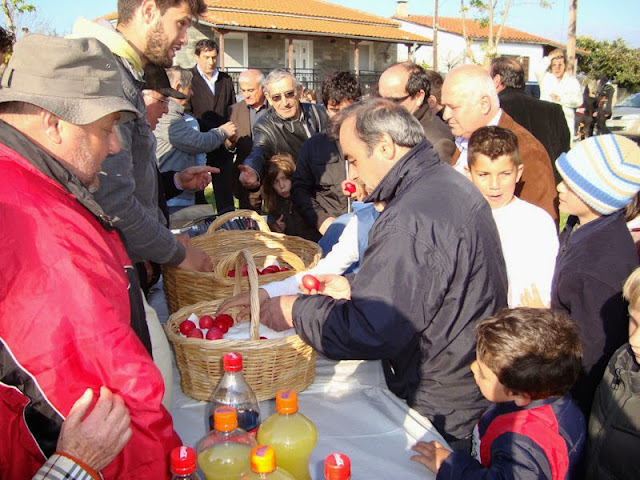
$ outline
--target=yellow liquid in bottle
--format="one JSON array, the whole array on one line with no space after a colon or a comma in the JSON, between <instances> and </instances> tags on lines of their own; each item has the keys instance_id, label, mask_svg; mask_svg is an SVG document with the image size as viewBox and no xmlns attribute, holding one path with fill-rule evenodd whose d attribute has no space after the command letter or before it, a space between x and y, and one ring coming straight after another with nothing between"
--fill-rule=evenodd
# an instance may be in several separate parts
<instances>
[{"instance_id":1,"label":"yellow liquid in bottle","mask_svg":"<svg viewBox=\"0 0 640 480\"><path fill-rule=\"evenodd\" d=\"M289 415L275 414L266 419L259 428L257 438L259 444L270 445L275 449L277 466L283 469L290 474L297 480L311 480L309 469L309 460L312 452L317 442L317 431L315 425L303 415L297 412Z\"/></svg>"},{"instance_id":2,"label":"yellow liquid in bottle","mask_svg":"<svg viewBox=\"0 0 640 480\"><path fill-rule=\"evenodd\" d=\"M237 480L244 473L251 470L250 458L252 446L239 443L228 443L216 444L198 454L197 459L198 465L204 474L207 480Z\"/></svg>"}]
</instances>

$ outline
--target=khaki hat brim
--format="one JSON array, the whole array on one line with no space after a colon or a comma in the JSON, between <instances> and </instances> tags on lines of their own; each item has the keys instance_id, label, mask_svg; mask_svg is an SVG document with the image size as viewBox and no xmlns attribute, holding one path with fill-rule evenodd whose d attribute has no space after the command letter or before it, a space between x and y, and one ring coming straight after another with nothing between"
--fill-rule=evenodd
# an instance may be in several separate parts
<instances>
[{"instance_id":1,"label":"khaki hat brim","mask_svg":"<svg viewBox=\"0 0 640 480\"><path fill-rule=\"evenodd\" d=\"M13 102L22 102L38 106L52 113L63 120L76 125L84 125L92 123L112 113L120 112L120 118L117 123L121 124L143 116L142 114L123 98L111 96L83 99L67 97L45 96L19 92L9 88L1 88L0 93L0 103Z\"/></svg>"}]
</instances>

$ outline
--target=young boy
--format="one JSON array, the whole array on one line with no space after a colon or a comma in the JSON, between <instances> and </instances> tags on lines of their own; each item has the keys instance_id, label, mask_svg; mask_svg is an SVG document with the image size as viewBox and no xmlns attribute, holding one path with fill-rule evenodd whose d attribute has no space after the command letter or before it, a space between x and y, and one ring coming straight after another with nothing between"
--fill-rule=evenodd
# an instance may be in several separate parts
<instances>
[{"instance_id":1,"label":"young boy","mask_svg":"<svg viewBox=\"0 0 640 480\"><path fill-rule=\"evenodd\" d=\"M623 296L629 303L629 342L622 346L612 357L607 367L602 381L596 393L589 423L589 436L587 480L615 479L622 480L637 478L640 469L640 395L640 267L632 273L623 286Z\"/></svg>"},{"instance_id":2,"label":"young boy","mask_svg":"<svg viewBox=\"0 0 640 480\"><path fill-rule=\"evenodd\" d=\"M518 198L514 194L516 186L521 177L523 170L520 160L516 135L509 130L498 126L481 127L471 135L468 145L468 166L466 170L467 175L485 197L491 207L499 234L508 277L508 305L512 308L521 305L521 295L534 284L547 304L550 298L551 285L558 248L558 241L556 225L550 215L542 209Z\"/></svg>"},{"instance_id":3,"label":"young boy","mask_svg":"<svg viewBox=\"0 0 640 480\"><path fill-rule=\"evenodd\" d=\"M583 364L584 368L572 392L587 419L596 388L602 377L608 360L627 339L627 308L622 296L621 287L624 281L638 265L638 255L624 219L624 208L634 197L640 188L640 149L632 140L616 135L602 135L579 142L567 153L560 156L556 162L557 169L563 180L558 186L560 211L570 215L560 238L560 246L552 285L551 308L565 311L578 324L584 352Z\"/></svg>"},{"instance_id":4,"label":"young boy","mask_svg":"<svg viewBox=\"0 0 640 480\"><path fill-rule=\"evenodd\" d=\"M471 367L476 381L483 395L494 403L484 412L474 431L472 453L461 451L450 452L437 442L419 442L412 448L420 454L410 459L425 465L441 479L457 480L494 478L559 480L580 478L582 453L586 438L586 427L583 415L568 393L580 372L582 351L576 325L563 313L544 309L519 308L511 310L504 309L494 316L481 321L477 326L476 360Z\"/></svg>"}]
</instances>

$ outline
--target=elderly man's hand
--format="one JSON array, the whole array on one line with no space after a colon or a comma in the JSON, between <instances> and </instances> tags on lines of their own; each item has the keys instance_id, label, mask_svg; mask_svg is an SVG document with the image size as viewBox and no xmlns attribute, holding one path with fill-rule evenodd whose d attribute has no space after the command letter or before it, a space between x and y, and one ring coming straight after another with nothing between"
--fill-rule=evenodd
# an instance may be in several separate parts
<instances>
[{"instance_id":1,"label":"elderly man's hand","mask_svg":"<svg viewBox=\"0 0 640 480\"><path fill-rule=\"evenodd\" d=\"M216 312L216 316L225 312L232 307L242 307L242 310L236 315L236 320L241 320L250 314L250 292L244 292L224 301L219 307ZM259 304L262 306L270 297L267 291L263 288L259 288L258 293Z\"/></svg>"},{"instance_id":2,"label":"elderly man's hand","mask_svg":"<svg viewBox=\"0 0 640 480\"><path fill-rule=\"evenodd\" d=\"M269 299L262 304L260 314L260 320L263 324L276 331L282 331L293 328L292 308L297 296L282 296Z\"/></svg>"},{"instance_id":3,"label":"elderly man's hand","mask_svg":"<svg viewBox=\"0 0 640 480\"><path fill-rule=\"evenodd\" d=\"M236 140L237 129L236 125L232 122L230 121L220 126L219 128L225 132L233 145L237 139Z\"/></svg>"},{"instance_id":4,"label":"elderly man's hand","mask_svg":"<svg viewBox=\"0 0 640 480\"><path fill-rule=\"evenodd\" d=\"M258 180L257 172L253 168L243 165L239 165L238 170L240 171L239 180L244 187L248 189L256 189L260 187L260 183Z\"/></svg>"},{"instance_id":5,"label":"elderly man's hand","mask_svg":"<svg viewBox=\"0 0 640 480\"><path fill-rule=\"evenodd\" d=\"M105 387L101 387L99 399L91 412L87 415L93 399L93 391L89 389L75 402L61 428L56 450L83 462L97 472L104 468L120 453L131 437L130 416L122 398Z\"/></svg>"},{"instance_id":6,"label":"elderly man's hand","mask_svg":"<svg viewBox=\"0 0 640 480\"><path fill-rule=\"evenodd\" d=\"M330 274L317 274L319 275L314 275L320 283L320 287L318 291L310 291L301 284L299 288L302 293L309 294L320 294L333 297L335 299L343 299L350 300L351 298L350 284L346 277L340 275Z\"/></svg>"},{"instance_id":7,"label":"elderly man's hand","mask_svg":"<svg viewBox=\"0 0 640 480\"><path fill-rule=\"evenodd\" d=\"M175 177L178 187L184 190L204 190L209 183L211 183L211 175L221 172L218 168L206 166L191 166L177 173Z\"/></svg>"}]
</instances>

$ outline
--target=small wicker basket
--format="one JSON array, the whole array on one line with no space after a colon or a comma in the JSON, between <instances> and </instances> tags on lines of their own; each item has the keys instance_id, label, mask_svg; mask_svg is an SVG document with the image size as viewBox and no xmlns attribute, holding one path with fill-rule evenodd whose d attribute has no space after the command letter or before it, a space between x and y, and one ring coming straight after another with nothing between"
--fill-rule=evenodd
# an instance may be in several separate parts
<instances>
[{"instance_id":1,"label":"small wicker basket","mask_svg":"<svg viewBox=\"0 0 640 480\"><path fill-rule=\"evenodd\" d=\"M234 258L236 269L242 268L244 258L249 270L251 339L243 340L209 340L181 337L178 326L194 312L199 317L206 314L213 315L224 300L205 301L183 308L170 316L164 327L168 338L173 346L177 365L181 378L181 388L185 394L197 400L208 401L212 395L223 374L222 358L225 353L233 351L243 354L243 374L255 393L259 401L274 398L279 390L290 389L300 392L307 388L314 380L317 352L297 335L274 339L259 339L259 329L260 307L258 297L258 277L253 259L248 251L244 250L236 253ZM242 278L237 276L234 283L235 292L239 292L241 288ZM235 318L240 310L239 306L227 312Z\"/></svg>"},{"instance_id":2,"label":"small wicker basket","mask_svg":"<svg viewBox=\"0 0 640 480\"><path fill-rule=\"evenodd\" d=\"M237 210L220 216L210 226L207 233L191 239L192 246L202 249L209 255L214 266L214 272L200 272L172 267L163 267L163 274L165 294L170 313L174 313L180 308L203 301L227 298L231 296L233 291L234 279L227 275L232 267L236 253L242 249L248 250L260 268L269 265L276 259L281 267L289 267L291 271L268 274L259 276L259 283L264 284L284 279L300 271L306 270L315 266L321 257L322 251L316 243L298 237L270 232L268 226L262 217L252 210ZM251 218L257 222L261 230L216 230L232 218Z\"/></svg>"}]
</instances>

